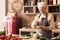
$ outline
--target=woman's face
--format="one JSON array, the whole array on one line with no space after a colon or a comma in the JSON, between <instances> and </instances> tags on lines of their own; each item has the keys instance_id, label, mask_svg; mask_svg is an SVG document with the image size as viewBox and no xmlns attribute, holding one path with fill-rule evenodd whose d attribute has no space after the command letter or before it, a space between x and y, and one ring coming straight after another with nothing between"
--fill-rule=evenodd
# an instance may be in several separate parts
<instances>
[{"instance_id":1,"label":"woman's face","mask_svg":"<svg viewBox=\"0 0 60 40\"><path fill-rule=\"evenodd\" d=\"M45 13L46 13L46 7L40 7L39 11L40 9L40 12Z\"/></svg>"}]
</instances>

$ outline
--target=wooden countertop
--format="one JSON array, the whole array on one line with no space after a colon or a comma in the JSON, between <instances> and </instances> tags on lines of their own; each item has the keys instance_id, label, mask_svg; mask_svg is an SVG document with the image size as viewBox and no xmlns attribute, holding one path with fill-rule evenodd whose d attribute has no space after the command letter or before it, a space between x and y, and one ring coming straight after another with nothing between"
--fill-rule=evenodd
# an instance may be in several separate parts
<instances>
[{"instance_id":1,"label":"wooden countertop","mask_svg":"<svg viewBox=\"0 0 60 40\"><path fill-rule=\"evenodd\" d=\"M37 29L19 29L19 31L31 32L36 32ZM53 30L51 31L53 32L60 32L60 29L55 29Z\"/></svg>"},{"instance_id":2,"label":"wooden countertop","mask_svg":"<svg viewBox=\"0 0 60 40\"><path fill-rule=\"evenodd\" d=\"M52 30L52 32L59 33L60 33L60 29L56 29Z\"/></svg>"},{"instance_id":3,"label":"wooden countertop","mask_svg":"<svg viewBox=\"0 0 60 40\"><path fill-rule=\"evenodd\" d=\"M19 31L21 31L24 32L22 31L29 32L36 32L37 29L19 29Z\"/></svg>"},{"instance_id":4,"label":"wooden countertop","mask_svg":"<svg viewBox=\"0 0 60 40\"><path fill-rule=\"evenodd\" d=\"M23 32L36 32L37 29L19 29L20 33ZM59 33L60 35L60 29L54 29L53 28L52 33ZM29 38L30 38L30 37L29 36Z\"/></svg>"}]
</instances>

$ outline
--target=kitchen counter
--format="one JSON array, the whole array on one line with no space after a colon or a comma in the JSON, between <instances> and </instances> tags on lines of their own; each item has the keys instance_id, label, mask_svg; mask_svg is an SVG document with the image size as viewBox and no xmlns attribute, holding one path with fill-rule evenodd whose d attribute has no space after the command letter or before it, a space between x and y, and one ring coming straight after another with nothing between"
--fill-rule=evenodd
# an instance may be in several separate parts
<instances>
[{"instance_id":1,"label":"kitchen counter","mask_svg":"<svg viewBox=\"0 0 60 40\"><path fill-rule=\"evenodd\" d=\"M36 32L37 29L19 29L19 35L21 35L21 32ZM54 33L59 33L60 36L60 29L54 29L54 30L52 30L52 37L54 37ZM26 39L26 40L30 38L23 38L23 39ZM31 37L30 37L31 38ZM35 39L34 40L35 40Z\"/></svg>"}]
</instances>

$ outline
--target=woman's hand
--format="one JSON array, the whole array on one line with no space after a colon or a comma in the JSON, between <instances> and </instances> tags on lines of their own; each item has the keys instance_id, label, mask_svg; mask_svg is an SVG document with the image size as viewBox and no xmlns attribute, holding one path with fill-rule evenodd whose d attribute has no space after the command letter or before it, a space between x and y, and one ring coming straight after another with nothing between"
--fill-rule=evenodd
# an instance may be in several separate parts
<instances>
[{"instance_id":1,"label":"woman's hand","mask_svg":"<svg viewBox=\"0 0 60 40\"><path fill-rule=\"evenodd\" d=\"M42 29L44 27L42 26L37 26L37 29Z\"/></svg>"},{"instance_id":2,"label":"woman's hand","mask_svg":"<svg viewBox=\"0 0 60 40\"><path fill-rule=\"evenodd\" d=\"M37 29L49 30L49 27L44 26L40 25L41 26L37 26Z\"/></svg>"}]
</instances>

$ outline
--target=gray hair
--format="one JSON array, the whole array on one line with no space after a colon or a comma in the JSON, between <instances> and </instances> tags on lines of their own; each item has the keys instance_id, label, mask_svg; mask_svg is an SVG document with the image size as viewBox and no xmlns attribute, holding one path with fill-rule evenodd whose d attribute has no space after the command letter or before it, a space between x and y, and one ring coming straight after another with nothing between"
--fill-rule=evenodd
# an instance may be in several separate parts
<instances>
[{"instance_id":1,"label":"gray hair","mask_svg":"<svg viewBox=\"0 0 60 40\"><path fill-rule=\"evenodd\" d=\"M42 7L46 7L47 6L46 2L38 2L37 5L38 9L40 9Z\"/></svg>"}]
</instances>

